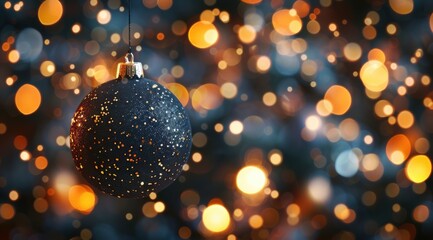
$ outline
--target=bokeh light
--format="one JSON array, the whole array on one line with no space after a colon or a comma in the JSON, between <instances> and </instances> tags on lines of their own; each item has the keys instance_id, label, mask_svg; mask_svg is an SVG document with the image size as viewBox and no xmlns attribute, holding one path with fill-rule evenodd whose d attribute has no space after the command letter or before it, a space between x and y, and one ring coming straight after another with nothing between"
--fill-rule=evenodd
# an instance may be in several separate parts
<instances>
[{"instance_id":1,"label":"bokeh light","mask_svg":"<svg viewBox=\"0 0 433 240\"><path fill-rule=\"evenodd\" d=\"M221 232L225 230L229 227L230 223L231 222L229 213L225 207L219 204L212 204L205 208L203 212L202 219L204 225L209 231L216 232Z\"/></svg>"},{"instance_id":2,"label":"bokeh light","mask_svg":"<svg viewBox=\"0 0 433 240\"><path fill-rule=\"evenodd\" d=\"M381 62L377 60L370 60L363 65L360 71L360 77L364 85L369 91L376 92L380 92L386 89L388 85L389 79L389 74L387 69L385 65Z\"/></svg>"},{"instance_id":3,"label":"bokeh light","mask_svg":"<svg viewBox=\"0 0 433 240\"><path fill-rule=\"evenodd\" d=\"M208 48L213 45L218 41L219 35L219 34L216 28L213 24L206 21L201 21L194 23L190 28L188 34L188 38L191 44L196 47L199 48L203 49L204 48Z\"/></svg>"},{"instance_id":4,"label":"bokeh light","mask_svg":"<svg viewBox=\"0 0 433 240\"><path fill-rule=\"evenodd\" d=\"M267 182L267 178L265 173L261 168L254 166L247 166L243 168L237 173L236 180L236 184L239 190L247 194L255 194L259 192L265 187Z\"/></svg>"},{"instance_id":5,"label":"bokeh light","mask_svg":"<svg viewBox=\"0 0 433 240\"><path fill-rule=\"evenodd\" d=\"M61 2L57 0L44 0L39 7L38 12L38 17L40 22L44 25L52 25L58 22L61 18L63 14L63 6Z\"/></svg>"},{"instance_id":6,"label":"bokeh light","mask_svg":"<svg viewBox=\"0 0 433 240\"><path fill-rule=\"evenodd\" d=\"M39 107L41 103L41 94L38 89L34 86L30 84L23 84L18 90L15 96L15 104L17 108L22 114L27 115L31 114L38 110Z\"/></svg>"},{"instance_id":7,"label":"bokeh light","mask_svg":"<svg viewBox=\"0 0 433 240\"><path fill-rule=\"evenodd\" d=\"M422 155L417 155L413 157L407 162L407 163L405 167L405 172L408 179L415 183L420 183L426 181L427 179L431 174L432 169L432 165L430 160L428 156Z\"/></svg>"}]
</instances>

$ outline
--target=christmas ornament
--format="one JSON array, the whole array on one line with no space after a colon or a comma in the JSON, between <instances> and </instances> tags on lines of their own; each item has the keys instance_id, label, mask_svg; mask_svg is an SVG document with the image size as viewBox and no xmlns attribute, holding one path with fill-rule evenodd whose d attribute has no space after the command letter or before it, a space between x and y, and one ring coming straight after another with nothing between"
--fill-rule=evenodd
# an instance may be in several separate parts
<instances>
[{"instance_id":1,"label":"christmas ornament","mask_svg":"<svg viewBox=\"0 0 433 240\"><path fill-rule=\"evenodd\" d=\"M189 158L191 145L191 129L188 117L183 107L176 97L166 88L154 81L144 78L142 63L134 62L134 55L129 52L125 58L125 63L118 64L117 79L106 82L89 93L79 105L72 120L70 132L70 145L76 167L87 181L97 188L106 193L118 197L125 197L140 198L148 196L152 192L159 192L173 182L181 172L183 166Z\"/></svg>"}]
</instances>

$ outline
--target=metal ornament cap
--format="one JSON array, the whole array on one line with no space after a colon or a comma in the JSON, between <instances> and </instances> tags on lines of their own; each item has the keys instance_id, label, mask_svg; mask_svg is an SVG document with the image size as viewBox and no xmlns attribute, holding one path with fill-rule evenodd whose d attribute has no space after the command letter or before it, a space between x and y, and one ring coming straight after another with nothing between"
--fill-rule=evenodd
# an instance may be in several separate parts
<instances>
[{"instance_id":1,"label":"metal ornament cap","mask_svg":"<svg viewBox=\"0 0 433 240\"><path fill-rule=\"evenodd\" d=\"M119 63L117 67L117 71L116 78L121 79L128 78L126 79L138 78L142 78L144 77L144 73L142 64L139 62L134 62L134 55L131 53L127 53L125 56L125 62L123 63Z\"/></svg>"}]
</instances>

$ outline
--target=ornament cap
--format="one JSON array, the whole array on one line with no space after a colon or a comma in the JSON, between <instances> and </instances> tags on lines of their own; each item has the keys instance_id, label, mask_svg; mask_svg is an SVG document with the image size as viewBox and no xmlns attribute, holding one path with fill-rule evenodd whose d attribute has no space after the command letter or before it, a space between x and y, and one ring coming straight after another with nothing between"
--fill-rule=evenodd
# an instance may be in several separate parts
<instances>
[{"instance_id":1,"label":"ornament cap","mask_svg":"<svg viewBox=\"0 0 433 240\"><path fill-rule=\"evenodd\" d=\"M138 78L143 78L144 76L143 67L141 63L139 62L134 62L134 55L131 53L127 53L125 56L125 62L123 63L119 63L117 67L117 71L116 78L122 79L126 78L131 79L135 77Z\"/></svg>"}]
</instances>

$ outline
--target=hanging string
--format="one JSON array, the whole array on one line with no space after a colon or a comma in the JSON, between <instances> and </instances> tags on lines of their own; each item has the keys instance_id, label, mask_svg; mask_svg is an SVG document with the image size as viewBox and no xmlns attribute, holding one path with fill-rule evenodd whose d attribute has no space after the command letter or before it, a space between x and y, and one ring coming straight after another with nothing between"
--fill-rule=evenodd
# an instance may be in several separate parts
<instances>
[{"instance_id":1,"label":"hanging string","mask_svg":"<svg viewBox=\"0 0 433 240\"><path fill-rule=\"evenodd\" d=\"M128 40L129 48L128 53L131 53L132 52L131 43L131 0L128 0Z\"/></svg>"}]
</instances>

